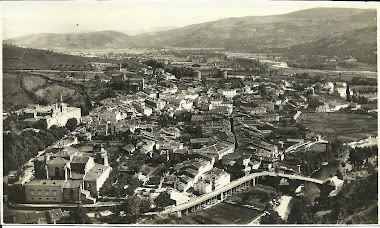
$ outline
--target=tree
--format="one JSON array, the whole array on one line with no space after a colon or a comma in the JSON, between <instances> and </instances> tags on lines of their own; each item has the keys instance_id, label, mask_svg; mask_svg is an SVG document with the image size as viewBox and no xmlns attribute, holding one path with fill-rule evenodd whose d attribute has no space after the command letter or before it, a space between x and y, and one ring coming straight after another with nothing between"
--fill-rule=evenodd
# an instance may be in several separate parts
<instances>
[{"instance_id":1,"label":"tree","mask_svg":"<svg viewBox=\"0 0 380 228\"><path fill-rule=\"evenodd\" d=\"M261 218L260 223L261 224L284 224L284 220L279 216L278 212L272 209L268 211L270 213Z\"/></svg>"},{"instance_id":2,"label":"tree","mask_svg":"<svg viewBox=\"0 0 380 228\"><path fill-rule=\"evenodd\" d=\"M140 207L142 202L140 198L133 196L135 197L129 197L125 200L126 201L119 206L119 211L124 211L127 216L128 217L133 221L131 222L135 222L140 214Z\"/></svg>"},{"instance_id":3,"label":"tree","mask_svg":"<svg viewBox=\"0 0 380 228\"><path fill-rule=\"evenodd\" d=\"M350 90L348 84L346 90L347 101L350 102L351 102Z\"/></svg>"},{"instance_id":4,"label":"tree","mask_svg":"<svg viewBox=\"0 0 380 228\"><path fill-rule=\"evenodd\" d=\"M87 215L87 210L84 208L80 206L77 206L74 210L70 211L69 216L70 217L64 217L61 221L60 219L59 223L76 224L91 224L91 220Z\"/></svg>"},{"instance_id":5,"label":"tree","mask_svg":"<svg viewBox=\"0 0 380 228\"><path fill-rule=\"evenodd\" d=\"M140 209L140 213L143 214L149 212L151 208L151 203L150 199L142 199L141 202Z\"/></svg>"},{"instance_id":6,"label":"tree","mask_svg":"<svg viewBox=\"0 0 380 228\"><path fill-rule=\"evenodd\" d=\"M302 197L297 197L293 199L293 204L289 215L287 220L288 224L308 224L312 222L311 219L311 215L309 205L309 200L305 197L300 196Z\"/></svg>"},{"instance_id":7,"label":"tree","mask_svg":"<svg viewBox=\"0 0 380 228\"><path fill-rule=\"evenodd\" d=\"M132 196L134 195L136 189L140 186L141 182L142 181L140 181L136 178L132 178L129 184L128 183L128 188L126 190L127 195Z\"/></svg>"},{"instance_id":8,"label":"tree","mask_svg":"<svg viewBox=\"0 0 380 228\"><path fill-rule=\"evenodd\" d=\"M66 126L66 128L70 130L68 131L73 131L76 127L78 123L76 118L71 118L67 121Z\"/></svg>"},{"instance_id":9,"label":"tree","mask_svg":"<svg viewBox=\"0 0 380 228\"><path fill-rule=\"evenodd\" d=\"M171 201L169 193L165 192L161 192L163 193L160 193L154 201L155 205L159 208L163 208L171 204L172 203L172 199Z\"/></svg>"},{"instance_id":10,"label":"tree","mask_svg":"<svg viewBox=\"0 0 380 228\"><path fill-rule=\"evenodd\" d=\"M47 123L45 119L42 119L38 120L35 124L35 128L42 130L46 130L47 128Z\"/></svg>"},{"instance_id":11,"label":"tree","mask_svg":"<svg viewBox=\"0 0 380 228\"><path fill-rule=\"evenodd\" d=\"M338 169L336 175L339 179L343 180L343 176L342 172Z\"/></svg>"}]
</instances>

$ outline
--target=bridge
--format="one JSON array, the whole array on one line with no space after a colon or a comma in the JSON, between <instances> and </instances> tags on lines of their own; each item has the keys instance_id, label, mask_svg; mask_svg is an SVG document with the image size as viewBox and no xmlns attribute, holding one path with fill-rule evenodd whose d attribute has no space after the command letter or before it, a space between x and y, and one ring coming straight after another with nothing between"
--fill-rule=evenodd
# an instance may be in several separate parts
<instances>
[{"instance_id":1,"label":"bridge","mask_svg":"<svg viewBox=\"0 0 380 228\"><path fill-rule=\"evenodd\" d=\"M298 143L291 146L285 150L285 152L286 154L295 152L299 149L304 148L308 148L315 144L319 143L323 144L327 144L329 142L325 140L320 140L318 141L308 141L304 143Z\"/></svg>"},{"instance_id":2,"label":"bridge","mask_svg":"<svg viewBox=\"0 0 380 228\"><path fill-rule=\"evenodd\" d=\"M206 206L214 204L219 201L223 201L223 199L248 187L256 185L256 179L264 176L281 177L294 180L298 180L305 181L321 185L325 183L327 180L325 181L303 176L291 174L285 174L266 171L263 172L253 173L238 179L214 191L200 196L190 201L176 206L170 207L161 212L161 214L171 214L176 213L177 217L181 217L182 215L190 212L194 212L203 208Z\"/></svg>"}]
</instances>

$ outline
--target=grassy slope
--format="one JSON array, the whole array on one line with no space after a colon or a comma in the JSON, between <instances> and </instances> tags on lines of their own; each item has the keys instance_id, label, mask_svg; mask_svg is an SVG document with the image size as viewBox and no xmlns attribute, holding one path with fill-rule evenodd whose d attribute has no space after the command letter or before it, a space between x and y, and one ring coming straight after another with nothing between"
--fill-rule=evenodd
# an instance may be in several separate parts
<instances>
[{"instance_id":1,"label":"grassy slope","mask_svg":"<svg viewBox=\"0 0 380 228\"><path fill-rule=\"evenodd\" d=\"M3 106L4 112L7 112L11 110L16 108L25 107L30 103L34 103L34 101L24 92L20 86L20 75L17 74L5 73L3 75Z\"/></svg>"},{"instance_id":2,"label":"grassy slope","mask_svg":"<svg viewBox=\"0 0 380 228\"><path fill-rule=\"evenodd\" d=\"M88 60L82 57L56 53L42 50L21 48L7 45L3 45L3 70L14 69L51 69L52 66L61 64L66 65L73 65L85 66Z\"/></svg>"}]
</instances>

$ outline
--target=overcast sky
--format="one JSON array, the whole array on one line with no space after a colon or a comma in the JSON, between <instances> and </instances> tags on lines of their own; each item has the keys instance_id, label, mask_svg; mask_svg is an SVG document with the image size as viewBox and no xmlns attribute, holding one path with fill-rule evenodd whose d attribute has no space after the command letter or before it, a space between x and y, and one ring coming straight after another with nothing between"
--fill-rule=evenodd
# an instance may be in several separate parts
<instances>
[{"instance_id":1,"label":"overcast sky","mask_svg":"<svg viewBox=\"0 0 380 228\"><path fill-rule=\"evenodd\" d=\"M88 1L44 2L19 2L15 1L7 2L2 2L3 35L3 39L11 38L34 33L70 33L86 31L115 30L138 30L166 26L174 26L179 27L187 25L215 20L223 18L262 15L271 15L282 14L303 9L317 7L339 7L362 8L373 8L375 3L364 3L358 2L354 3L340 2L313 2L309 1L305 2L294 1L290 2L280 1L234 1L230 0L220 1L200 0L184 1L143 1Z\"/></svg>"}]
</instances>

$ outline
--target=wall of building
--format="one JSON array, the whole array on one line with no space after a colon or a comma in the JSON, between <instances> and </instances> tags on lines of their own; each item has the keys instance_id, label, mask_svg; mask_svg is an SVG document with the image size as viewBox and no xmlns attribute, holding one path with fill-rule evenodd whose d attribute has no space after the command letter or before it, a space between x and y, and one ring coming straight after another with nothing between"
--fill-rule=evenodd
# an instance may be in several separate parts
<instances>
[{"instance_id":1,"label":"wall of building","mask_svg":"<svg viewBox=\"0 0 380 228\"><path fill-rule=\"evenodd\" d=\"M63 201L63 187L61 186L54 186L48 185L50 186L29 185L25 185L26 202L29 203L47 203L49 202L54 203L58 203Z\"/></svg>"}]
</instances>

